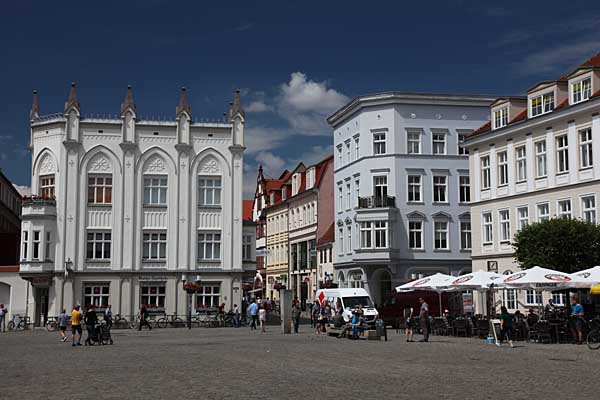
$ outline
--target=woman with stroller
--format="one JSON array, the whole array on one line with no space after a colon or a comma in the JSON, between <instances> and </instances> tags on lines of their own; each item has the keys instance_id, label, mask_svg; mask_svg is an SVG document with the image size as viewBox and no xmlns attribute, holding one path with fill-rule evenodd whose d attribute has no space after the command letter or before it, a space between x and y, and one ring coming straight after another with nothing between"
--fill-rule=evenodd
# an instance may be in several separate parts
<instances>
[{"instance_id":1,"label":"woman with stroller","mask_svg":"<svg viewBox=\"0 0 600 400\"><path fill-rule=\"evenodd\" d=\"M98 321L94 305L89 305L86 312L85 317L85 322L88 334L84 345L92 345L97 341L96 325Z\"/></svg>"}]
</instances>

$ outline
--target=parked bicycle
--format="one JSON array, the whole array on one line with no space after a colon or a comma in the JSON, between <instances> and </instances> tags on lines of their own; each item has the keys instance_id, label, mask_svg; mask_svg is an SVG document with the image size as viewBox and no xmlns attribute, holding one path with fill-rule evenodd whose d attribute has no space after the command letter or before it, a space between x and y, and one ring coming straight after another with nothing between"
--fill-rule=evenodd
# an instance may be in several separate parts
<instances>
[{"instance_id":1,"label":"parked bicycle","mask_svg":"<svg viewBox=\"0 0 600 400\"><path fill-rule=\"evenodd\" d=\"M172 315L170 316L164 316L158 319L155 326L159 328L167 328L165 327L180 328L185 327L185 323L183 319L180 318L176 315Z\"/></svg>"},{"instance_id":2,"label":"parked bicycle","mask_svg":"<svg viewBox=\"0 0 600 400\"><path fill-rule=\"evenodd\" d=\"M7 325L9 331L21 331L27 329L27 328L29 324L29 318L27 317L23 317L17 314L13 316L12 320L8 323L8 327Z\"/></svg>"},{"instance_id":3,"label":"parked bicycle","mask_svg":"<svg viewBox=\"0 0 600 400\"><path fill-rule=\"evenodd\" d=\"M124 317L119 314L118 314L114 316L113 322L112 329L125 329L130 328L130 324L128 320Z\"/></svg>"},{"instance_id":4,"label":"parked bicycle","mask_svg":"<svg viewBox=\"0 0 600 400\"><path fill-rule=\"evenodd\" d=\"M596 317L595 319L589 322L590 330L587 336L587 345L589 349L594 350L600 349L600 318Z\"/></svg>"}]
</instances>

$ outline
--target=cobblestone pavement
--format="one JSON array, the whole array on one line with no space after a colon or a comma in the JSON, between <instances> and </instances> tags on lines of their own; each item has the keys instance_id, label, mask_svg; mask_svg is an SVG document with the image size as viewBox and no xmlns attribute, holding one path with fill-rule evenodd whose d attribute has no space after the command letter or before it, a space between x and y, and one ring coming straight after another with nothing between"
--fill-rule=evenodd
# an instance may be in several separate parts
<instances>
[{"instance_id":1,"label":"cobblestone pavement","mask_svg":"<svg viewBox=\"0 0 600 400\"><path fill-rule=\"evenodd\" d=\"M358 341L315 336L306 325L302 334L284 335L274 326L265 334L247 329L168 329L148 331L113 331L114 345L73 348L70 344L59 343L58 334L41 331L0 334L0 398L115 399L163 398L230 399L368 399L401 398L424 399L540 399L576 397L582 399L598 399L600 351L591 351L586 346L525 344L513 349L499 348L477 339L433 337L431 343L407 343L393 331L388 342Z\"/></svg>"}]
</instances>

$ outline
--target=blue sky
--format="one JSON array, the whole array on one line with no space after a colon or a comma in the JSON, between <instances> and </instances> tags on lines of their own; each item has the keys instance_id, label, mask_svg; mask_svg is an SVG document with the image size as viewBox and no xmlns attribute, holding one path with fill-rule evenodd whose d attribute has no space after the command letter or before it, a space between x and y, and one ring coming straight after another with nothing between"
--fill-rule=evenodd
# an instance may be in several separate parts
<instances>
[{"instance_id":1,"label":"blue sky","mask_svg":"<svg viewBox=\"0 0 600 400\"><path fill-rule=\"evenodd\" d=\"M39 90L41 113L61 112L71 81L76 81L83 113L117 114L128 83L132 84L139 115L173 117L180 87L185 84L195 119L221 117L236 88L241 88L247 116L246 193L252 193L258 163L264 164L267 173L274 176L299 161L314 163L331 151L331 135L324 118L354 96L381 91L448 92L501 95L522 93L536 81L555 78L600 50L600 2L581 1L561 2L493 2L462 0L405 2L401 1L270 1L184 2L159 0L100 2L3 0L0 9L0 169L17 184L30 185L30 157L27 150L28 116L33 88Z\"/></svg>"}]
</instances>

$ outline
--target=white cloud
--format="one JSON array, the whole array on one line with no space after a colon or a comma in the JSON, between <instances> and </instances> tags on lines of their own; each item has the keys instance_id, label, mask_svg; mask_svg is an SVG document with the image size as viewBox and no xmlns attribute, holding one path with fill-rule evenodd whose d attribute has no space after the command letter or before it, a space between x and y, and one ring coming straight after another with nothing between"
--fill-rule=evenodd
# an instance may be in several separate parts
<instances>
[{"instance_id":1,"label":"white cloud","mask_svg":"<svg viewBox=\"0 0 600 400\"><path fill-rule=\"evenodd\" d=\"M262 101L257 100L252 102L244 109L246 112L253 113L272 111L273 108Z\"/></svg>"},{"instance_id":2,"label":"white cloud","mask_svg":"<svg viewBox=\"0 0 600 400\"><path fill-rule=\"evenodd\" d=\"M245 146L247 147L246 154L253 155L261 151L271 150L276 148L283 144L289 138L289 134L285 130L262 126L258 126L245 129L244 138L245 136Z\"/></svg>"},{"instance_id":3,"label":"white cloud","mask_svg":"<svg viewBox=\"0 0 600 400\"><path fill-rule=\"evenodd\" d=\"M600 47L600 40L598 40L576 43L566 43L536 52L530 53L521 61L516 63L515 67L520 74L525 75L545 73L546 74L571 72L566 69L575 67L593 55L597 54ZM558 75L552 78L558 79Z\"/></svg>"},{"instance_id":4,"label":"white cloud","mask_svg":"<svg viewBox=\"0 0 600 400\"><path fill-rule=\"evenodd\" d=\"M295 72L291 74L289 82L280 85L280 92L276 99L278 114L290 124L290 127L295 134L306 135L330 135L331 131L326 122L326 118L349 101L348 97L329 87L327 82L316 82L308 79L304 73L299 72Z\"/></svg>"},{"instance_id":5,"label":"white cloud","mask_svg":"<svg viewBox=\"0 0 600 400\"><path fill-rule=\"evenodd\" d=\"M20 196L31 196L32 192L31 187L27 186L17 185L18 184L13 184L13 185L17 191L22 195Z\"/></svg>"},{"instance_id":6,"label":"white cloud","mask_svg":"<svg viewBox=\"0 0 600 400\"><path fill-rule=\"evenodd\" d=\"M271 176L279 175L283 170L287 163L287 161L280 157L269 151L262 151L255 155L256 162L262 165L267 174Z\"/></svg>"}]
</instances>

